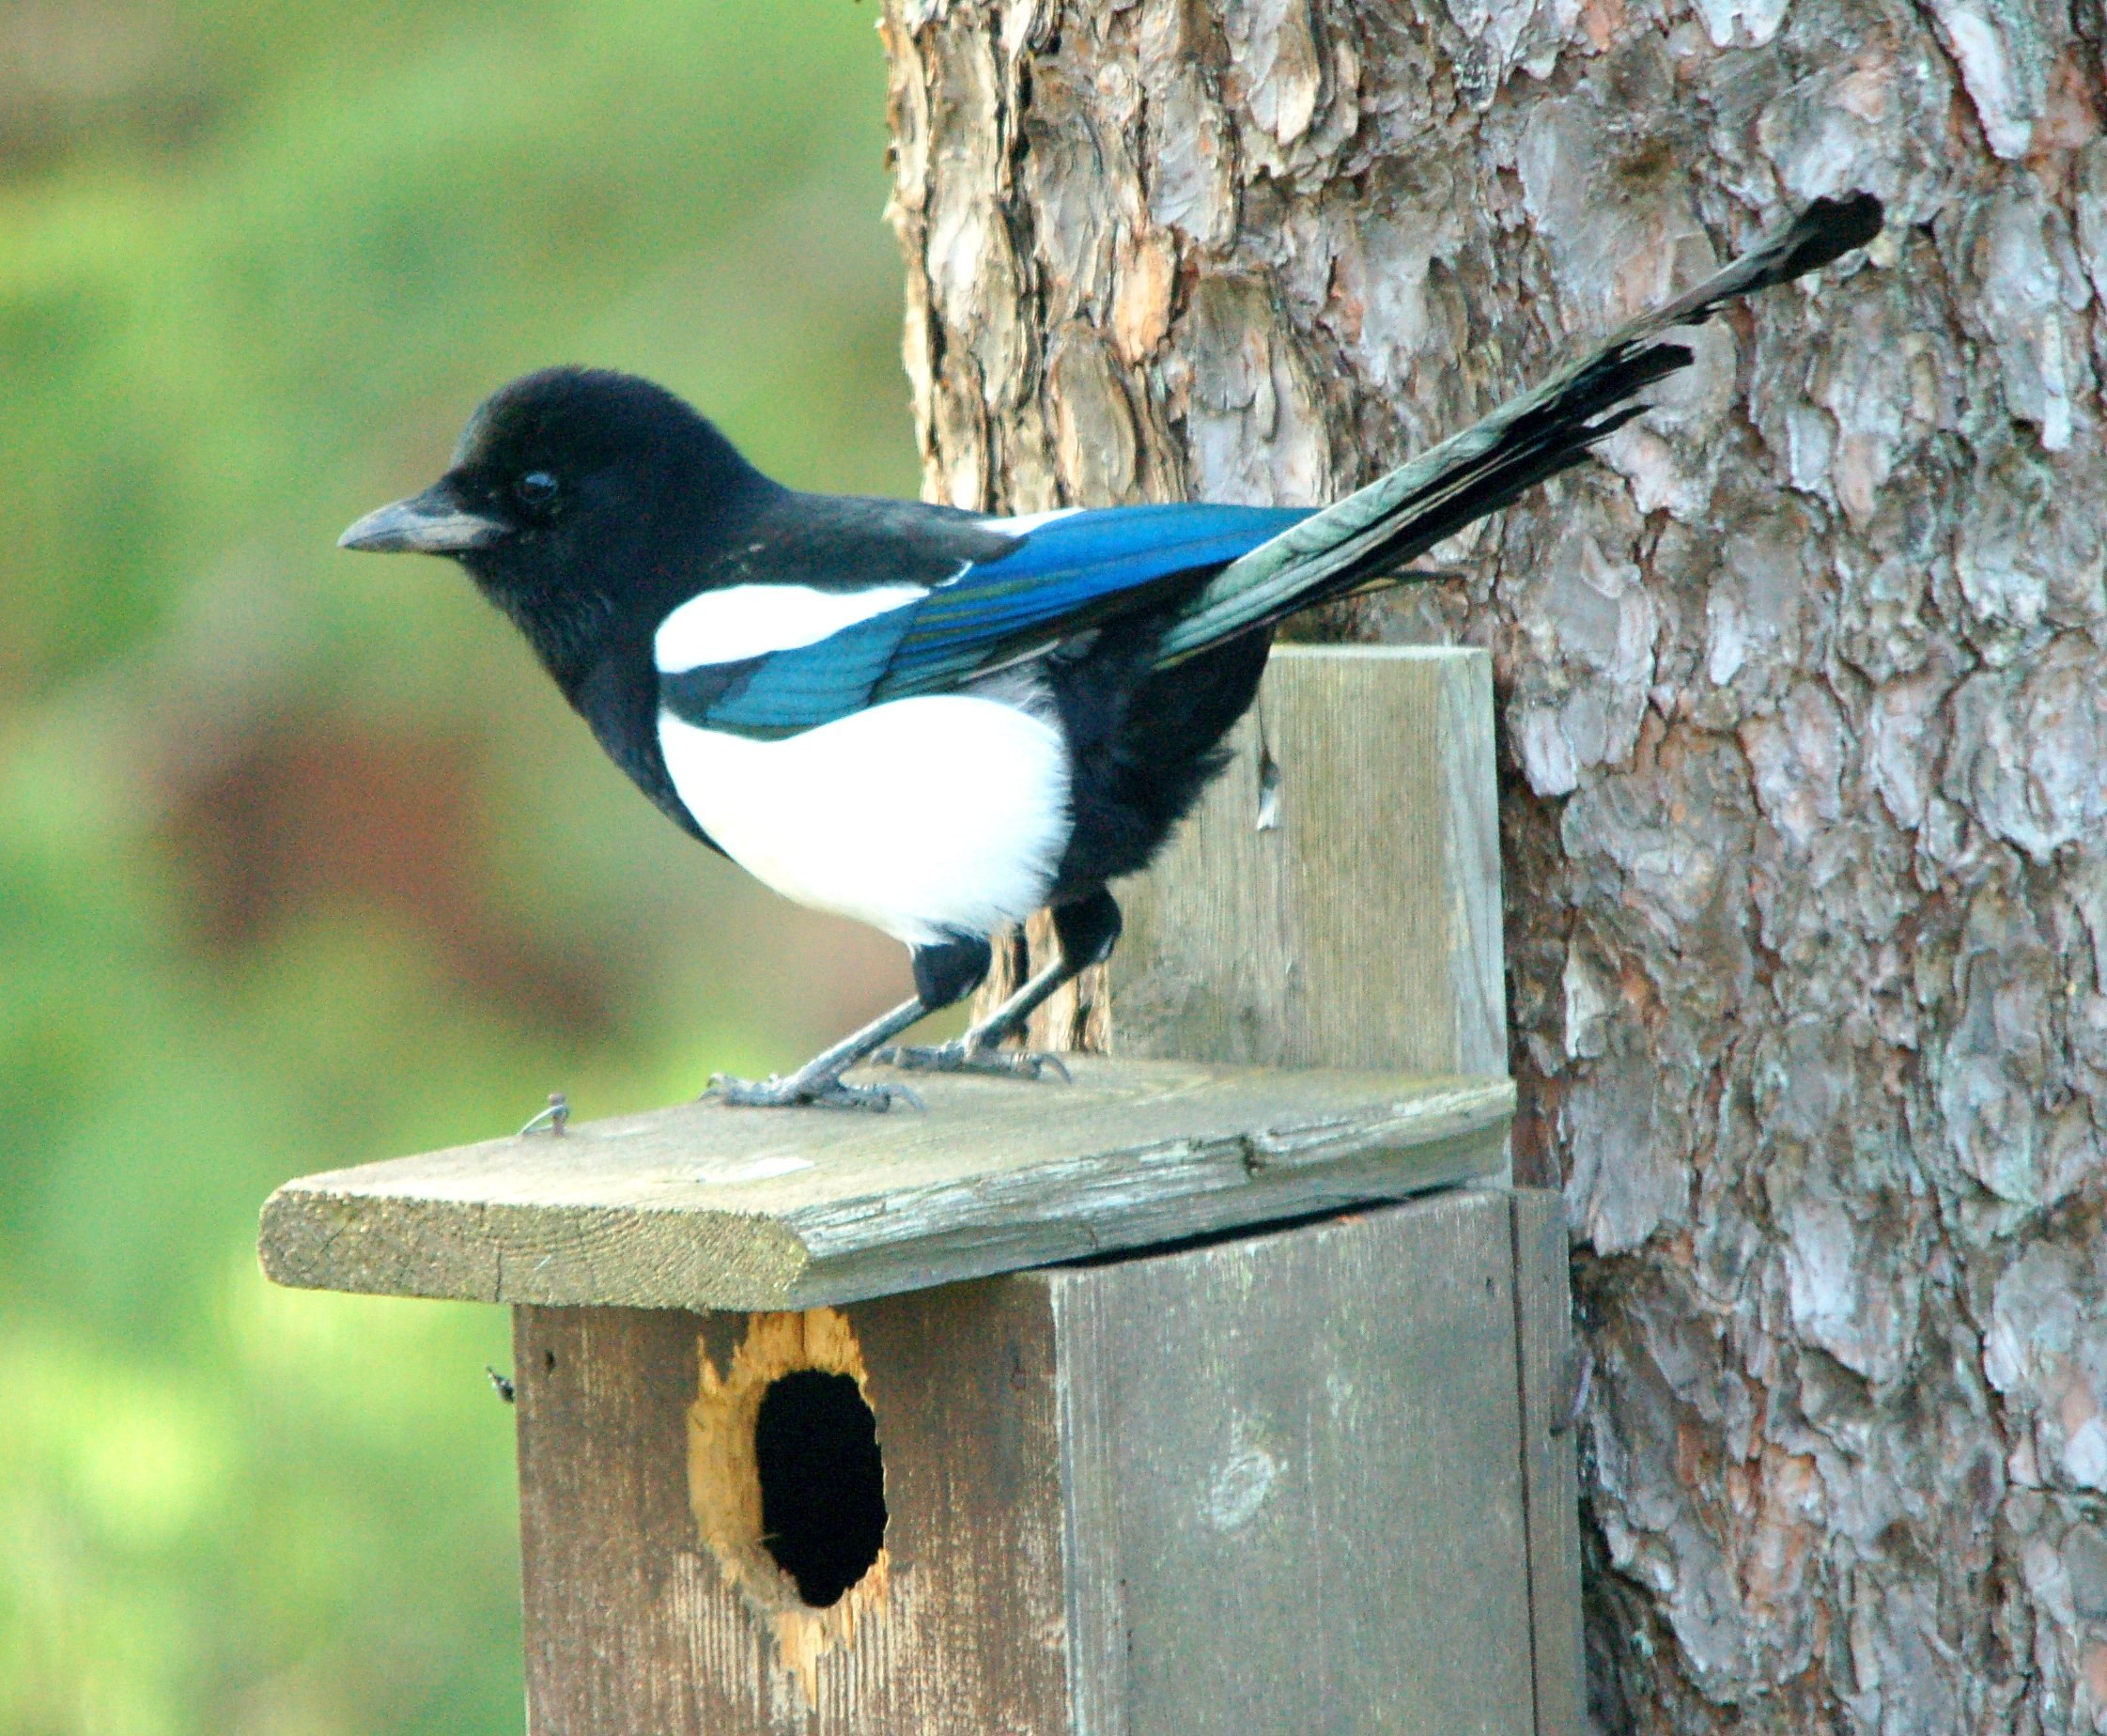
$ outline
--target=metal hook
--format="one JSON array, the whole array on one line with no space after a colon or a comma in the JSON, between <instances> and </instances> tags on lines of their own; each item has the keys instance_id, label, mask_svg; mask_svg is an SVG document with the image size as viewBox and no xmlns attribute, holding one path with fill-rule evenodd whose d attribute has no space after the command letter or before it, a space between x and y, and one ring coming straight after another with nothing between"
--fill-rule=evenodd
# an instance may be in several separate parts
<instances>
[{"instance_id":1,"label":"metal hook","mask_svg":"<svg viewBox=\"0 0 2107 1736\"><path fill-rule=\"evenodd\" d=\"M1590 1394L1595 1364L1591 1351L1583 1344L1569 1350L1566 1373L1571 1389L1568 1404L1563 1416L1554 1419L1550 1426L1550 1434L1560 1436L1577 1428Z\"/></svg>"},{"instance_id":2,"label":"metal hook","mask_svg":"<svg viewBox=\"0 0 2107 1736\"><path fill-rule=\"evenodd\" d=\"M561 1137L565 1134L570 1111L566 1094L560 1091L550 1093L547 1107L533 1117L519 1129L518 1137L524 1138L545 1127L552 1136Z\"/></svg>"},{"instance_id":3,"label":"metal hook","mask_svg":"<svg viewBox=\"0 0 2107 1736\"><path fill-rule=\"evenodd\" d=\"M1271 753L1265 721L1263 697L1253 709L1258 736L1257 768L1258 778L1258 802L1254 829L1261 832L1279 829L1279 805L1280 767Z\"/></svg>"}]
</instances>

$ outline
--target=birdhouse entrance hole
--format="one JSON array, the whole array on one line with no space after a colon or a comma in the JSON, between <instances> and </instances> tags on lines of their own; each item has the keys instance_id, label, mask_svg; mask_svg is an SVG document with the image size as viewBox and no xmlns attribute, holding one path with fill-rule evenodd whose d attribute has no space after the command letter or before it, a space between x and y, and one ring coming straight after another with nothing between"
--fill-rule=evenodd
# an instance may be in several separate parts
<instances>
[{"instance_id":1,"label":"birdhouse entrance hole","mask_svg":"<svg viewBox=\"0 0 2107 1736\"><path fill-rule=\"evenodd\" d=\"M882 1546L887 1515L875 1416L852 1375L806 1368L781 1376L766 1387L755 1420L754 1453L761 1496L762 1542L808 1606L831 1607L869 1572Z\"/></svg>"},{"instance_id":2,"label":"birdhouse entrance hole","mask_svg":"<svg viewBox=\"0 0 2107 1736\"><path fill-rule=\"evenodd\" d=\"M883 1456L862 1355L847 1317L831 1308L752 1315L726 1367L720 1371L705 1343L698 1345L698 1386L689 1415L689 1492L697 1527L725 1576L773 1639L778 1666L799 1680L808 1705L814 1702L818 1656L853 1644L860 1622L883 1614L889 1591Z\"/></svg>"}]
</instances>

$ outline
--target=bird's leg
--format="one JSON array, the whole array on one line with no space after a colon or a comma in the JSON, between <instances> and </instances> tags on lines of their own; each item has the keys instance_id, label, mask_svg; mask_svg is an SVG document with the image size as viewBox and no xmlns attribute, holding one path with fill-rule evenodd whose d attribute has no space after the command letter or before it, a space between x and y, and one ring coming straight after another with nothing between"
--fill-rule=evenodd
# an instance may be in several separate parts
<instances>
[{"instance_id":1,"label":"bird's leg","mask_svg":"<svg viewBox=\"0 0 2107 1736\"><path fill-rule=\"evenodd\" d=\"M1067 1082L1071 1077L1067 1067L1056 1054L999 1046L1023 1031L1032 1013L1079 971L1064 957L1032 976L984 1020L953 1041L938 1046L889 1046L876 1051L874 1060L907 1070L991 1073L1038 1079L1050 1071Z\"/></svg>"},{"instance_id":2,"label":"bird's leg","mask_svg":"<svg viewBox=\"0 0 2107 1736\"><path fill-rule=\"evenodd\" d=\"M1054 907L1053 919L1060 954L1056 962L1037 972L986 1018L958 1038L941 1046L883 1047L873 1059L908 1070L984 1072L1039 1078L1050 1071L1067 1081L1070 1073L1060 1058L1049 1053L1002 1049L1001 1045L1023 1032L1031 1015L1055 993L1089 967L1109 957L1122 930L1122 919L1115 900L1102 888L1082 901Z\"/></svg>"},{"instance_id":3,"label":"bird's leg","mask_svg":"<svg viewBox=\"0 0 2107 1736\"><path fill-rule=\"evenodd\" d=\"M922 1018L930 1011L918 994L822 1052L788 1077L770 1076L767 1080L753 1081L724 1075L713 1076L704 1097L736 1107L784 1107L809 1105L886 1111L898 1100L917 1108L923 1107L915 1093L895 1085L853 1086L843 1081L840 1076Z\"/></svg>"},{"instance_id":4,"label":"bird's leg","mask_svg":"<svg viewBox=\"0 0 2107 1736\"><path fill-rule=\"evenodd\" d=\"M714 1075L705 1097L736 1107L787 1107L805 1105L885 1111L900 1101L921 1109L923 1106L916 1093L902 1085L849 1085L840 1076L866 1059L926 1015L964 997L984 977L992 958L984 938L966 938L917 949L913 961L918 994L825 1050L787 1077L773 1076L762 1082Z\"/></svg>"}]
</instances>

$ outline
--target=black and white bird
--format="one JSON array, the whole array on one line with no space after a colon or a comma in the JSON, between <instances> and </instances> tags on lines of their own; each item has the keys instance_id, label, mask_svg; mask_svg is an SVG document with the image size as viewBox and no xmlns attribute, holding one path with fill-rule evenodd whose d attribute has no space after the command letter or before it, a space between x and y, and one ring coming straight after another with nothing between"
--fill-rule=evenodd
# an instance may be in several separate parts
<instances>
[{"instance_id":1,"label":"black and white bird","mask_svg":"<svg viewBox=\"0 0 2107 1736\"><path fill-rule=\"evenodd\" d=\"M1878 234L1881 204L1866 194L1811 204L1785 232L1415 461L1324 510L1196 504L1077 509L1002 519L923 504L798 493L763 476L686 403L643 380L603 371L552 368L504 385L473 412L446 474L425 491L361 518L340 538L346 549L449 555L514 623L611 757L672 820L791 899L873 923L910 948L916 996L783 1078L712 1080L711 1093L733 1105L819 1104L882 1108L909 1093L841 1076L874 1054L909 1067L1036 1072L1035 1060L1002 1050L1040 1001L1115 946L1122 919L1108 884L1144 867L1221 763L1220 739L1252 700L1276 626L1300 609L1402 577L1402 564L1564 469L1643 408L1633 395L1692 359L1660 332L1702 321L1729 299L1816 270ZM1061 957L963 1038L937 1047L889 1047L912 1023L972 992L990 969L991 935L1049 907Z\"/></svg>"}]
</instances>

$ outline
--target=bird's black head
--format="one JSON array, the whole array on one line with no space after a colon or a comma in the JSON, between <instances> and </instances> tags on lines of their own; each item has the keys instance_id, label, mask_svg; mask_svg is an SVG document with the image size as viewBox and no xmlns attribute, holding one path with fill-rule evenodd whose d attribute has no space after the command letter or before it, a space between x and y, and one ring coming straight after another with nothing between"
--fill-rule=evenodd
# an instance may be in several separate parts
<instances>
[{"instance_id":1,"label":"bird's black head","mask_svg":"<svg viewBox=\"0 0 2107 1736\"><path fill-rule=\"evenodd\" d=\"M429 552L455 558L520 628L558 681L569 691L627 632L648 634L666 606L683 595L683 576L772 488L706 421L679 398L646 380L615 372L563 366L521 377L493 393L472 415L446 473L427 489L363 517L338 539L348 550Z\"/></svg>"}]
</instances>

